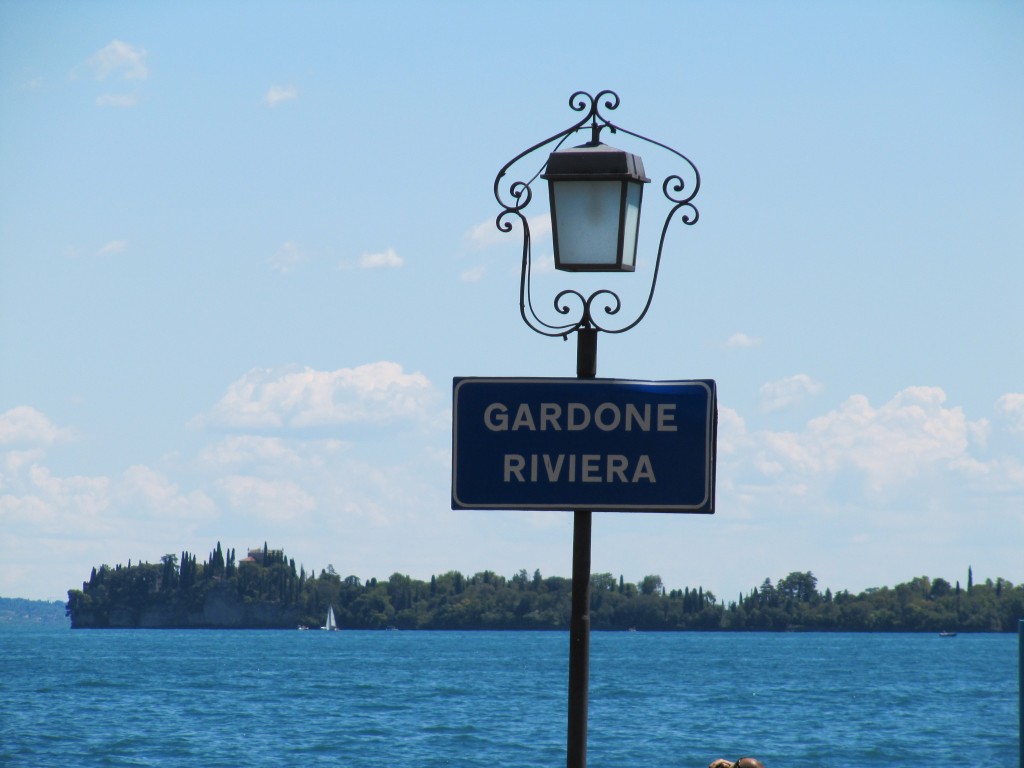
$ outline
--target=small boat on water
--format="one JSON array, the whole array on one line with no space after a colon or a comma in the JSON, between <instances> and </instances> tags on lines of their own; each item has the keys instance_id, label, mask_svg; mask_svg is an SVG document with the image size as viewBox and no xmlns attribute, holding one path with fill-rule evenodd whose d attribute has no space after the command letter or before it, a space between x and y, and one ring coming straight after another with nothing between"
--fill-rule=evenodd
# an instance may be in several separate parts
<instances>
[{"instance_id":1,"label":"small boat on water","mask_svg":"<svg viewBox=\"0 0 1024 768\"><path fill-rule=\"evenodd\" d=\"M329 609L327 616L326 624L322 628L323 630L336 631L338 630L333 609L333 604Z\"/></svg>"},{"instance_id":2,"label":"small boat on water","mask_svg":"<svg viewBox=\"0 0 1024 768\"><path fill-rule=\"evenodd\" d=\"M957 636L957 632L941 631L939 633L939 637L944 638L955 637Z\"/></svg>"}]
</instances>

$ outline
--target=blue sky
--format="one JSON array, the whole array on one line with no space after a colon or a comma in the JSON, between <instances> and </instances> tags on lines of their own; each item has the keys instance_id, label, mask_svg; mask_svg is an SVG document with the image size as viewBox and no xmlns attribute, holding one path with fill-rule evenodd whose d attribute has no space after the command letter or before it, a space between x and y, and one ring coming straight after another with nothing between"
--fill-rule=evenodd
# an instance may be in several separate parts
<instances>
[{"instance_id":1,"label":"blue sky","mask_svg":"<svg viewBox=\"0 0 1024 768\"><path fill-rule=\"evenodd\" d=\"M574 122L570 93L614 88L623 100L614 121L686 153L702 172L698 225L673 228L651 313L636 330L600 340L598 375L616 378L717 380L720 406L718 510L714 516L599 514L594 521L593 569L635 581L659 573L668 588L701 585L725 599L794 570L811 570L833 591L891 584L918 576L1024 581L1024 238L1020 225L1024 199L1024 6L1011 2L951 3L604 3L179 3L173 4L8 2L0 11L0 595L59 600L98 564L159 559L164 553L272 544L310 568L384 579L396 570L422 579L447 570L571 574L572 518L559 513L450 510L451 381L454 376L573 376L575 345L532 334L518 315L519 241L494 229L493 176L512 156ZM644 232L638 273L605 278L626 291L644 277L654 246ZM676 172L641 146L605 138L643 156L650 177ZM573 279L541 270L536 290L553 292ZM541 195L532 214L542 234L546 202ZM540 236L534 253L550 259L550 238Z\"/></svg>"}]
</instances>

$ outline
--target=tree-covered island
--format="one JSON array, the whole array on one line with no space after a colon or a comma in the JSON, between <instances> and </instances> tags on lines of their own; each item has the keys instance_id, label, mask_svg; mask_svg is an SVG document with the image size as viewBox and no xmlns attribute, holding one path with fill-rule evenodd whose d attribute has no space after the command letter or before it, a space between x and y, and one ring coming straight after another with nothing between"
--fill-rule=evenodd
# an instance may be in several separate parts
<instances>
[{"instance_id":1,"label":"tree-covered island","mask_svg":"<svg viewBox=\"0 0 1024 768\"><path fill-rule=\"evenodd\" d=\"M522 570L508 579L488 570L469 577L453 570L422 582L396 572L386 580L341 577L330 565L316 576L266 544L238 561L234 550L223 551L219 542L203 563L189 552L165 555L160 562L96 567L81 589L69 590L66 610L73 628L269 628L320 627L331 605L341 629L562 630L569 626L571 579ZM634 584L606 573L592 575L591 624L594 630L676 631L680 630L1010 632L1024 616L1024 587L1001 579L975 584L969 568L966 585L921 576L896 586L867 589L860 593L821 591L812 572L793 572L774 583L768 578L734 601L724 601L702 587L666 590L659 576L651 575Z\"/></svg>"}]
</instances>

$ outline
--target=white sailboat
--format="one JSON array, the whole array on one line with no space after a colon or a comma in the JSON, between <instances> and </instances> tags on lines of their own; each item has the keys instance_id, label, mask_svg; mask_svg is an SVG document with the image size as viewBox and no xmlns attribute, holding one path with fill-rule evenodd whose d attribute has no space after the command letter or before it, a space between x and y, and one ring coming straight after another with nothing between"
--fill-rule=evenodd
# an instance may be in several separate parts
<instances>
[{"instance_id":1,"label":"white sailboat","mask_svg":"<svg viewBox=\"0 0 1024 768\"><path fill-rule=\"evenodd\" d=\"M338 630L333 609L333 605L331 605L328 612L327 617L326 624L321 628L324 630L336 631Z\"/></svg>"}]
</instances>

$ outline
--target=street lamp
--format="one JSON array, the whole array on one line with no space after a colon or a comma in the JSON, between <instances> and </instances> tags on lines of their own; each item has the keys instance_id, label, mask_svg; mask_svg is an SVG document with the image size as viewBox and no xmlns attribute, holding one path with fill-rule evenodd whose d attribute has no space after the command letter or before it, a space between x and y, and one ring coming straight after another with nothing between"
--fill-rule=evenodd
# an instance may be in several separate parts
<instances>
[{"instance_id":1,"label":"street lamp","mask_svg":"<svg viewBox=\"0 0 1024 768\"><path fill-rule=\"evenodd\" d=\"M496 218L497 229L509 233L517 220L523 228L523 249L520 285L520 313L525 323L535 332L552 337L577 334L577 378L595 379L597 333L622 333L636 326L645 317L654 296L668 226L678 212L684 224L693 225L700 215L692 202L699 189L700 176L691 160L666 145L612 124L600 110L616 110L620 102L616 93L604 89L595 96L579 90L568 99L572 110L585 113L577 123L520 153L499 170L494 182L494 196L503 209ZM646 302L633 318L615 323L623 304L616 292L602 287L586 296L575 288L561 291L553 298L554 311L567 320L543 320L533 307L531 230L525 210L533 198L532 184L540 177L548 182L555 268L571 272L634 272L636 263L643 188L649 182L640 156L601 143L601 131L628 135L666 151L682 162L682 171L666 175L661 188L671 207L664 220ZM567 768L585 768L586 758L589 661L591 545L591 510L574 510L574 524L568 711ZM553 147L549 157L527 181L514 180L505 191L501 184L511 169L541 150ZM560 148L571 135L589 128L591 141L571 149ZM603 313L595 317L596 300L602 299Z\"/></svg>"},{"instance_id":2,"label":"street lamp","mask_svg":"<svg viewBox=\"0 0 1024 768\"><path fill-rule=\"evenodd\" d=\"M520 316L531 329L543 335L567 337L582 330L581 340L592 332L622 333L636 326L646 314L653 299L669 224L678 213L683 224L693 225L700 215L692 202L700 187L700 173L687 157L668 146L612 123L601 110L617 110L620 100L616 93L605 89L594 96L580 90L569 98L570 109L584 114L575 124L520 153L501 168L494 181L494 195L502 209L495 219L499 231L511 232L517 220L524 230L520 292ZM533 198L533 182L542 177L548 184L553 244L557 270L576 272L633 272L636 265L643 187L648 181L641 157L601 143L601 131L630 136L670 154L682 167L663 178L662 192L671 205L661 226L661 233L646 303L632 319L615 323L623 304L617 292L602 288L586 296L576 290L563 290L554 297L555 319L543 319L534 308L532 278L532 238L526 210ZM502 182L516 169L524 168L539 150L552 150L537 172L522 171L528 181L517 180L504 187ZM578 147L562 149L562 145L575 133L590 130L590 141ZM593 309L599 297L605 302L600 317Z\"/></svg>"}]
</instances>

